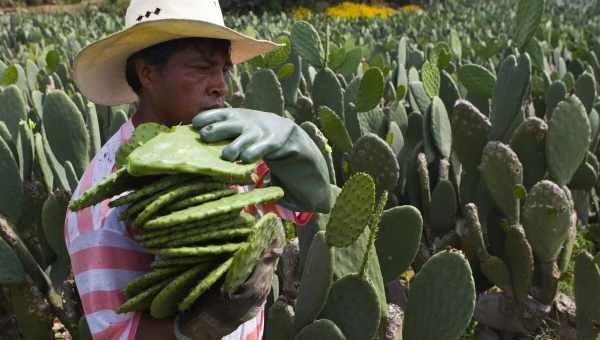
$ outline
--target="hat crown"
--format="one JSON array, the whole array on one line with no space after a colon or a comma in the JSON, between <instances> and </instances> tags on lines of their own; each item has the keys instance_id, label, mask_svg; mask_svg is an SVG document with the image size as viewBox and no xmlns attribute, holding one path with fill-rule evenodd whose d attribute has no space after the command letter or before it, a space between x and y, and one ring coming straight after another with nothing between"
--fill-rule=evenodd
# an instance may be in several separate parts
<instances>
[{"instance_id":1,"label":"hat crown","mask_svg":"<svg viewBox=\"0 0 600 340\"><path fill-rule=\"evenodd\" d=\"M126 12L125 25L128 28L140 23L151 21L169 19L194 20L202 21L224 26L224 22L222 12L218 0L132 0Z\"/></svg>"}]
</instances>

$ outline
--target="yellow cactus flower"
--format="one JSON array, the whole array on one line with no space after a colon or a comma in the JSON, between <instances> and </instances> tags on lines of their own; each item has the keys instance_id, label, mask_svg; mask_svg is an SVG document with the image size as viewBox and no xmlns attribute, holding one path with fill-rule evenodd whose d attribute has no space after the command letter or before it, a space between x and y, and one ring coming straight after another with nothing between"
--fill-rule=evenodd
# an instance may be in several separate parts
<instances>
[{"instance_id":1,"label":"yellow cactus flower","mask_svg":"<svg viewBox=\"0 0 600 340\"><path fill-rule=\"evenodd\" d=\"M325 14L332 17L344 18L348 19L377 17L386 18L396 14L396 10L390 7L355 3L349 2L343 2L341 4L327 8Z\"/></svg>"},{"instance_id":2,"label":"yellow cactus flower","mask_svg":"<svg viewBox=\"0 0 600 340\"><path fill-rule=\"evenodd\" d=\"M313 14L312 10L306 7L302 6L297 6L299 7L294 8L292 12L293 19L300 20L310 17Z\"/></svg>"},{"instance_id":3,"label":"yellow cactus flower","mask_svg":"<svg viewBox=\"0 0 600 340\"><path fill-rule=\"evenodd\" d=\"M413 4L409 4L411 5L406 5L401 7L401 9L403 12L412 13L419 13L423 12L423 10L420 6Z\"/></svg>"}]
</instances>

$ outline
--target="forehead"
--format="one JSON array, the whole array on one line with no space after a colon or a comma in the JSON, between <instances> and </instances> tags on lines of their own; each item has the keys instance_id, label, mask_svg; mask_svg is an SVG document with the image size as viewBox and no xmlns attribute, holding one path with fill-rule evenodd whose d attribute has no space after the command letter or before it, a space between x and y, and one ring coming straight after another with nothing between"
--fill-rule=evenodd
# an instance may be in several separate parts
<instances>
[{"instance_id":1,"label":"forehead","mask_svg":"<svg viewBox=\"0 0 600 340\"><path fill-rule=\"evenodd\" d=\"M184 46L175 51L170 59L173 61L186 63L193 62L200 62L221 63L225 64L230 63L230 58L229 51L220 45L205 41L201 41L192 45Z\"/></svg>"}]
</instances>

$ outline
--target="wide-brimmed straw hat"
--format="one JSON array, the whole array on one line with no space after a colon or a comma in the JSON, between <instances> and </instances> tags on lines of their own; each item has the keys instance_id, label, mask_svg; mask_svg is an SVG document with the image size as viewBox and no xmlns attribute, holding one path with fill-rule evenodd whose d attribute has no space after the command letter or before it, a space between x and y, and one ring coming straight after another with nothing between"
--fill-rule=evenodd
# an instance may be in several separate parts
<instances>
[{"instance_id":1,"label":"wide-brimmed straw hat","mask_svg":"<svg viewBox=\"0 0 600 340\"><path fill-rule=\"evenodd\" d=\"M271 41L254 39L225 26L221 9L218 0L132 0L126 12L125 29L93 43L83 49L76 57L73 70L74 79L79 89L87 98L96 103L106 105L114 105L131 103L137 101L137 96L126 81L126 62L129 56L147 47L170 40L191 37L201 37L231 40L231 60L235 65L267 52L279 46Z\"/></svg>"}]
</instances>

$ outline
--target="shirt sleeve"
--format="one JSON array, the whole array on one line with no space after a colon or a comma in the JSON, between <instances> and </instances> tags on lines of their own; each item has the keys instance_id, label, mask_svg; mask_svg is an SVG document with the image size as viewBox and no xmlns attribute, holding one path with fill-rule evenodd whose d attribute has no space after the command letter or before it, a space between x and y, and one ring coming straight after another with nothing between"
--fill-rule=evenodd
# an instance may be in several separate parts
<instances>
[{"instance_id":1,"label":"shirt sleeve","mask_svg":"<svg viewBox=\"0 0 600 340\"><path fill-rule=\"evenodd\" d=\"M72 239L68 246L73 272L87 321L94 340L125 340L134 339L140 318L140 313L117 314L116 310L126 300L123 290L127 285L129 281L149 270L149 265L154 257L139 246L128 236L122 222L118 221L118 209L111 209L98 229L93 227L93 221L85 219L86 215L93 215L85 212L69 213L67 217L67 224L81 228L87 228L91 230ZM86 226L90 222L92 227Z\"/></svg>"},{"instance_id":2,"label":"shirt sleeve","mask_svg":"<svg viewBox=\"0 0 600 340\"><path fill-rule=\"evenodd\" d=\"M313 212L298 212L290 210L277 203L267 203L265 204L257 205L257 209L261 210L262 213L272 212L276 214L281 218L292 222L298 225L304 225L308 223L313 216ZM255 187L259 188L268 186L270 175L270 170L264 162L260 162L256 169Z\"/></svg>"}]
</instances>

